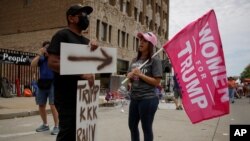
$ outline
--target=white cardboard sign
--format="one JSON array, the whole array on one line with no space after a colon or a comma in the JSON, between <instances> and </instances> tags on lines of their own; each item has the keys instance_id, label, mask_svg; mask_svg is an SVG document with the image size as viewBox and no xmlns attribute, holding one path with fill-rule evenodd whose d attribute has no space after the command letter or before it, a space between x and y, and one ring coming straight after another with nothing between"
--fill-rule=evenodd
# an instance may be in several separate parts
<instances>
[{"instance_id":1,"label":"white cardboard sign","mask_svg":"<svg viewBox=\"0 0 250 141\"><path fill-rule=\"evenodd\" d=\"M77 94L77 106L76 125L76 141L98 141L97 136L97 126L98 116L99 102L100 82L99 80L95 80L95 84L90 90L87 80L80 80L82 81L78 81Z\"/></svg>"},{"instance_id":2,"label":"white cardboard sign","mask_svg":"<svg viewBox=\"0 0 250 141\"><path fill-rule=\"evenodd\" d=\"M117 48L99 47L94 51L90 51L90 47L86 45L79 44L65 43L61 43L60 73L61 75L78 74L99 73L112 73L116 72L117 58Z\"/></svg>"}]
</instances>

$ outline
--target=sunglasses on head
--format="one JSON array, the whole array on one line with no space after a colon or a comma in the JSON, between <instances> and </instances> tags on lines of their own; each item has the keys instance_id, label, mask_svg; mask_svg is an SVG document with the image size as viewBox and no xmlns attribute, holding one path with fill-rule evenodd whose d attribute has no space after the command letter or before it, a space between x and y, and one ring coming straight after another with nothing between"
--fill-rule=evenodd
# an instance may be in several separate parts
<instances>
[{"instance_id":1,"label":"sunglasses on head","mask_svg":"<svg viewBox=\"0 0 250 141\"><path fill-rule=\"evenodd\" d=\"M146 33L150 36L151 36L153 35L148 32Z\"/></svg>"}]
</instances>

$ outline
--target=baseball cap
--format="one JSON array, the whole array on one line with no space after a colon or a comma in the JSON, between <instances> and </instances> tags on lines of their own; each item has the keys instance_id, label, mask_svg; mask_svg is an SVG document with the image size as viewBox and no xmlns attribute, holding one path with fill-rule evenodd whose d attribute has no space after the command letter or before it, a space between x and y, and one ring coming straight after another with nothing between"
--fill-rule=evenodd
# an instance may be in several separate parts
<instances>
[{"instance_id":1,"label":"baseball cap","mask_svg":"<svg viewBox=\"0 0 250 141\"><path fill-rule=\"evenodd\" d=\"M143 33L144 32L140 32L138 33L137 34L138 39L139 38L143 37L146 41L148 41L154 45L155 47L157 43L157 39L155 35L156 34L151 33L153 32L149 32Z\"/></svg>"},{"instance_id":2,"label":"baseball cap","mask_svg":"<svg viewBox=\"0 0 250 141\"><path fill-rule=\"evenodd\" d=\"M83 12L87 14L88 15L92 13L93 9L92 7L88 6L84 6L80 4L76 4L71 6L70 7L67 11L66 14L67 16L72 15L74 16L75 15L79 13L79 12Z\"/></svg>"}]
</instances>

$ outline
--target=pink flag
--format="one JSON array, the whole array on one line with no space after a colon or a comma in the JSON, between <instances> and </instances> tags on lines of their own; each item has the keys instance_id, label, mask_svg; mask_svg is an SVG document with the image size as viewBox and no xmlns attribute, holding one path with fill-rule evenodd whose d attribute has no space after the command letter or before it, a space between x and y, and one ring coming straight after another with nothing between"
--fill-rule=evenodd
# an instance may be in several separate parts
<instances>
[{"instance_id":1,"label":"pink flag","mask_svg":"<svg viewBox=\"0 0 250 141\"><path fill-rule=\"evenodd\" d=\"M215 14L213 10L212 10L197 20L189 24L176 35L167 43L163 46L168 55L172 64L178 81L181 87L182 93L182 100L184 108L192 123L197 123L209 119L224 115L229 113L229 100L228 91L226 70L224 58L222 45L219 33Z\"/></svg>"}]
</instances>

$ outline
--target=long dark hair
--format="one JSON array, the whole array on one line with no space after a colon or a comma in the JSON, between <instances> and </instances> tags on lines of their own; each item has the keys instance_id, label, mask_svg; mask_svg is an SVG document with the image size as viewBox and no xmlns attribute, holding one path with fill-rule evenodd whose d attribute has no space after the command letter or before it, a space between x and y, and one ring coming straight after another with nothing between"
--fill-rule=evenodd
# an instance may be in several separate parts
<instances>
[{"instance_id":1,"label":"long dark hair","mask_svg":"<svg viewBox=\"0 0 250 141\"><path fill-rule=\"evenodd\" d=\"M147 42L149 43L148 46L148 54L146 60L149 59L149 63L151 60L151 56L152 56L154 51L153 50L154 46L151 42ZM136 61L138 61L139 60L142 54L139 50L137 54Z\"/></svg>"}]
</instances>

